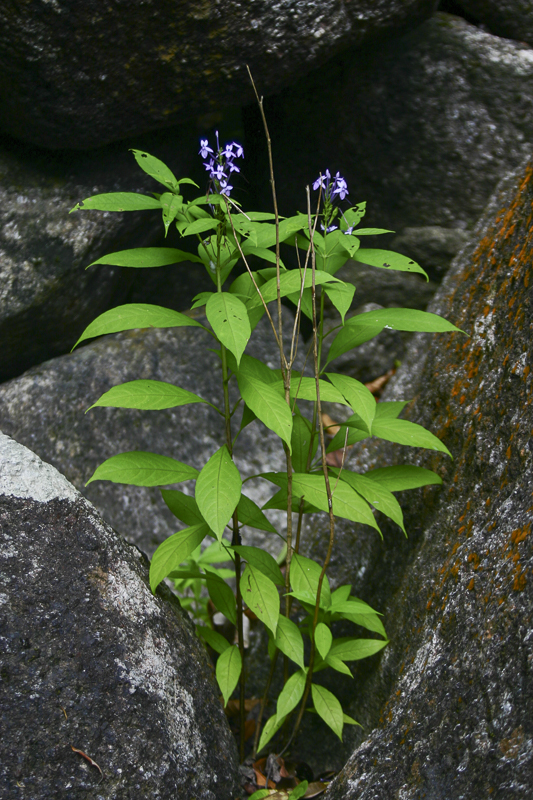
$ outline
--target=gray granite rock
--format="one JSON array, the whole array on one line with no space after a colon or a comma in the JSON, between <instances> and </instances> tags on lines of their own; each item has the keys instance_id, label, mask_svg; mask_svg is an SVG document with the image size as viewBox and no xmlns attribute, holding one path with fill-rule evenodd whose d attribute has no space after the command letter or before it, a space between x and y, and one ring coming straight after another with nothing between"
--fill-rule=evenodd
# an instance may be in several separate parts
<instances>
[{"instance_id":1,"label":"gray granite rock","mask_svg":"<svg viewBox=\"0 0 533 800\"><path fill-rule=\"evenodd\" d=\"M51 466L5 435L0 433L0 730L0 797L28 796L35 800L94 797L103 800L135 798L232 800L237 768L236 747L219 701L205 649L196 637L191 622L172 595L164 588L154 597L149 590L146 558L102 521L94 508ZM73 747L90 757L99 766L92 765Z\"/></svg>"},{"instance_id":2,"label":"gray granite rock","mask_svg":"<svg viewBox=\"0 0 533 800\"><path fill-rule=\"evenodd\" d=\"M455 0L456 6L470 17L485 26L492 34L533 44L533 0Z\"/></svg>"},{"instance_id":3,"label":"gray granite rock","mask_svg":"<svg viewBox=\"0 0 533 800\"><path fill-rule=\"evenodd\" d=\"M366 225L392 229L400 235L405 227L439 226L448 229L470 230L481 214L498 182L530 154L533 141L533 51L530 46L491 35L459 18L439 12L410 33L383 46L370 46L363 52L348 50L265 103L273 143L277 184L283 214L294 213L295 206L305 211L305 186L327 168L346 177L352 203L367 200ZM251 105L245 116L250 139L259 137L257 112ZM381 247L384 237L365 237L365 247ZM260 158L256 170L266 172Z\"/></svg>"},{"instance_id":4,"label":"gray granite rock","mask_svg":"<svg viewBox=\"0 0 533 800\"><path fill-rule=\"evenodd\" d=\"M349 712L365 725L365 733L348 733L347 744L359 745L326 795L330 800L379 800L390 797L480 800L530 796L533 776L533 694L529 674L533 651L533 617L531 525L533 480L531 342L532 338L533 165L531 161L501 184L475 231L471 243L454 262L429 310L446 316L469 334L469 339L459 335L415 336L409 356L383 397L388 400L415 398L404 417L422 424L441 437L454 456L454 460L428 450L417 453L385 443L360 444L352 457L351 467L362 469L405 461L435 469L444 479L443 488L429 487L400 495L409 538L383 520L384 542L360 526L340 525L333 571L336 580L354 583L354 592L384 612L384 623L392 642L382 655L356 672L356 689L338 681L338 692L348 704ZM318 525L308 531L312 541L309 551L318 556L323 549Z\"/></svg>"},{"instance_id":5,"label":"gray granite rock","mask_svg":"<svg viewBox=\"0 0 533 800\"><path fill-rule=\"evenodd\" d=\"M162 232L161 215L156 211L127 213L93 212L68 213L77 202L91 195L107 191L157 191L158 184L139 169L126 143L91 153L71 153L51 154L3 140L0 154L0 382L19 374L34 364L70 350L75 339L91 319L129 291L131 282L136 280L135 271L105 266L84 270L90 263L106 253L131 247L155 244ZM180 137L153 139L154 155L171 156L173 167L187 169L179 147ZM187 295L186 282L181 279L182 290Z\"/></svg>"},{"instance_id":6,"label":"gray granite rock","mask_svg":"<svg viewBox=\"0 0 533 800\"><path fill-rule=\"evenodd\" d=\"M111 0L103 5L97 0L75 4L60 0L49 3L32 0L23 6L12 4L0 8L0 117L3 130L19 138L53 148L83 148L103 144L131 134L174 125L192 117L214 118L230 104L239 105L253 96L245 65L250 66L261 93L279 90L344 47L415 26L432 12L438 0L355 0L349 3L284 0L280 3L269 0L248 4L235 0L226 3L141 0L129 4L127 14L121 0Z\"/></svg>"},{"instance_id":7,"label":"gray granite rock","mask_svg":"<svg viewBox=\"0 0 533 800\"><path fill-rule=\"evenodd\" d=\"M407 227L390 242L390 249L407 255L419 263L427 272L431 280L440 282L447 271L453 259L471 238L471 232L457 228L445 228L438 226L426 226L422 227Z\"/></svg>"},{"instance_id":8,"label":"gray granite rock","mask_svg":"<svg viewBox=\"0 0 533 800\"><path fill-rule=\"evenodd\" d=\"M103 516L118 532L150 554L161 541L178 529L179 524L163 503L159 490L99 482L83 487L100 462L117 453L132 450L150 451L174 457L199 469L224 441L223 419L207 404L195 404L162 411L139 411L123 409L98 408L84 414L88 407L113 385L136 379L165 380L197 393L210 402L222 403L221 372L217 356L208 349L214 340L198 327L146 331L135 331L104 337L68 355L51 360L0 386L0 428L56 467L93 503ZM250 475L270 469L281 469L285 459L279 440L259 423L255 422L244 430L237 443L235 455L243 474ZM277 367L278 363L271 333L262 319L247 351ZM271 493L264 480L254 488L250 481L245 489L258 502L266 502ZM274 552L280 549L274 536Z\"/></svg>"}]
</instances>

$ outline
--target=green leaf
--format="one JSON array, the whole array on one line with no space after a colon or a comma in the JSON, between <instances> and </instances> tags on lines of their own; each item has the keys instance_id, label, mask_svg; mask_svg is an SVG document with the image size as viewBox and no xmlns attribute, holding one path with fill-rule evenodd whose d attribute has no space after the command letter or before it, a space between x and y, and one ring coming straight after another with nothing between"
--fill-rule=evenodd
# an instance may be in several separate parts
<instances>
[{"instance_id":1,"label":"green leaf","mask_svg":"<svg viewBox=\"0 0 533 800\"><path fill-rule=\"evenodd\" d=\"M219 540L221 540L224 530L240 499L242 483L238 469L233 462L226 444L214 453L198 475L195 491L195 495L199 510L204 518Z\"/></svg>"},{"instance_id":2,"label":"green leaf","mask_svg":"<svg viewBox=\"0 0 533 800\"><path fill-rule=\"evenodd\" d=\"M334 641L329 653L344 661L360 660L375 654L384 648L388 643L387 641L372 639L365 639L343 638Z\"/></svg>"},{"instance_id":3,"label":"green leaf","mask_svg":"<svg viewBox=\"0 0 533 800\"><path fill-rule=\"evenodd\" d=\"M279 614L280 602L278 592L274 583L262 572L256 567L248 563L240 580L241 593L244 601L272 633L275 637Z\"/></svg>"},{"instance_id":4,"label":"green leaf","mask_svg":"<svg viewBox=\"0 0 533 800\"><path fill-rule=\"evenodd\" d=\"M280 569L274 558L267 552L259 547L238 545L231 548L250 564L255 567L265 575L275 584L284 585L284 579Z\"/></svg>"},{"instance_id":5,"label":"green leaf","mask_svg":"<svg viewBox=\"0 0 533 800\"><path fill-rule=\"evenodd\" d=\"M351 671L344 662L337 657L330 654L325 659L326 665L343 674L345 674L352 678L353 676Z\"/></svg>"},{"instance_id":6,"label":"green leaf","mask_svg":"<svg viewBox=\"0 0 533 800\"><path fill-rule=\"evenodd\" d=\"M304 644L301 632L296 624L287 617L280 615L278 621L278 625L276 633L275 642L276 647L303 669L305 668L304 655Z\"/></svg>"},{"instance_id":7,"label":"green leaf","mask_svg":"<svg viewBox=\"0 0 533 800\"><path fill-rule=\"evenodd\" d=\"M250 800L262 800L270 795L270 790L268 789L260 789L256 791L247 799Z\"/></svg>"},{"instance_id":8,"label":"green leaf","mask_svg":"<svg viewBox=\"0 0 533 800\"><path fill-rule=\"evenodd\" d=\"M375 481L370 480L366 475L361 475L344 469L341 473L341 479L347 483L369 503L375 508L380 511L399 525L403 532L405 532L402 509L393 494ZM338 475L339 470L331 469L332 474Z\"/></svg>"},{"instance_id":9,"label":"green leaf","mask_svg":"<svg viewBox=\"0 0 533 800\"><path fill-rule=\"evenodd\" d=\"M298 270L290 270L281 274L280 279L280 296L284 297L295 292L300 291L303 277ZM271 302L277 298L277 278L272 278L265 283L261 288L261 293L265 303ZM315 284L318 285L334 282L340 282L336 278L322 271L317 270L315 273ZM261 298L257 294L251 297L248 303L249 309L262 304ZM309 269L305 276L304 287L309 288L312 284L312 274Z\"/></svg>"},{"instance_id":10,"label":"green leaf","mask_svg":"<svg viewBox=\"0 0 533 800\"><path fill-rule=\"evenodd\" d=\"M316 562L306 557L297 554L293 554L291 562L290 575L290 583L293 590L298 593L302 592L309 595L313 598L312 603L314 605L316 601L319 580L322 569ZM331 592L327 575L325 575L322 585L320 601L320 606L327 609L330 605L331 601Z\"/></svg>"},{"instance_id":11,"label":"green leaf","mask_svg":"<svg viewBox=\"0 0 533 800\"><path fill-rule=\"evenodd\" d=\"M332 481L331 486L333 505L333 511L336 516L369 525L379 531L379 528L367 503L350 487L344 481L339 481L337 485ZM307 475L299 473L293 473L293 493L298 496L303 496L316 507L323 511L329 512L328 499L323 475Z\"/></svg>"},{"instance_id":12,"label":"green leaf","mask_svg":"<svg viewBox=\"0 0 533 800\"><path fill-rule=\"evenodd\" d=\"M283 724L286 718L283 718L278 721L277 715L273 714L267 721L263 729L258 746L258 752L260 752L272 738Z\"/></svg>"},{"instance_id":13,"label":"green leaf","mask_svg":"<svg viewBox=\"0 0 533 800\"><path fill-rule=\"evenodd\" d=\"M220 612L231 622L235 625L237 624L236 607L236 600L233 592L229 585L210 567L205 567L207 588L210 598L217 609Z\"/></svg>"},{"instance_id":14,"label":"green leaf","mask_svg":"<svg viewBox=\"0 0 533 800\"><path fill-rule=\"evenodd\" d=\"M125 408L147 410L160 410L189 404L207 402L195 394L163 381L149 380L134 380L114 387L100 397L89 409L100 406L105 407Z\"/></svg>"},{"instance_id":15,"label":"green leaf","mask_svg":"<svg viewBox=\"0 0 533 800\"><path fill-rule=\"evenodd\" d=\"M404 408L411 401L379 401L376 406L376 413L375 415L376 419L383 419L387 418L392 419L396 419Z\"/></svg>"},{"instance_id":16,"label":"green leaf","mask_svg":"<svg viewBox=\"0 0 533 800\"><path fill-rule=\"evenodd\" d=\"M284 398L284 391L279 385L281 378L281 371L270 368L260 360L247 355L245 355L241 360L240 368L237 367L236 363L230 364L231 370L247 378L255 378L266 384L275 386L279 393L280 397Z\"/></svg>"},{"instance_id":17,"label":"green leaf","mask_svg":"<svg viewBox=\"0 0 533 800\"><path fill-rule=\"evenodd\" d=\"M198 524L205 523L205 521L200 513L195 499L179 490L161 490L163 499L170 511L182 522L190 526Z\"/></svg>"},{"instance_id":18,"label":"green leaf","mask_svg":"<svg viewBox=\"0 0 533 800\"><path fill-rule=\"evenodd\" d=\"M198 470L190 466L169 457L141 451L131 451L113 456L102 463L96 470L85 486L95 480L108 480L112 482L140 486L158 486L176 483L198 477Z\"/></svg>"},{"instance_id":19,"label":"green leaf","mask_svg":"<svg viewBox=\"0 0 533 800\"><path fill-rule=\"evenodd\" d=\"M344 724L356 725L360 727L362 727L360 723L359 723L354 719L350 716L344 713L343 718Z\"/></svg>"},{"instance_id":20,"label":"green leaf","mask_svg":"<svg viewBox=\"0 0 533 800\"><path fill-rule=\"evenodd\" d=\"M354 324L354 320L363 315L357 315L348 320L332 342L328 353L326 366L332 361L350 350L370 340L380 333L384 325L367 321L367 325Z\"/></svg>"},{"instance_id":21,"label":"green leaf","mask_svg":"<svg viewBox=\"0 0 533 800\"><path fill-rule=\"evenodd\" d=\"M336 389L341 393L354 412L358 414L365 423L367 430L370 434L372 422L376 414L377 406L376 401L374 397L364 384L351 377L334 373L327 373L327 376Z\"/></svg>"},{"instance_id":22,"label":"green leaf","mask_svg":"<svg viewBox=\"0 0 533 800\"><path fill-rule=\"evenodd\" d=\"M409 465L398 465L396 466L386 467L373 470L365 473L366 477L378 483L391 492L407 490L434 484L442 484L442 480L436 473L421 467Z\"/></svg>"},{"instance_id":23,"label":"green leaf","mask_svg":"<svg viewBox=\"0 0 533 800\"><path fill-rule=\"evenodd\" d=\"M346 442L346 446L350 446L369 437L368 433L363 430L355 428L350 428L350 426L343 425L335 435L333 439L327 447L326 452L328 453L343 449ZM348 428L348 436L346 440L346 432ZM361 420L361 425L365 425L364 424Z\"/></svg>"},{"instance_id":24,"label":"green leaf","mask_svg":"<svg viewBox=\"0 0 533 800\"><path fill-rule=\"evenodd\" d=\"M117 212L142 210L149 209L161 209L161 205L159 201L153 197L133 192L118 192L114 193L105 193L93 196L86 199L77 204L69 213L79 210L90 210L113 211Z\"/></svg>"},{"instance_id":25,"label":"green leaf","mask_svg":"<svg viewBox=\"0 0 533 800\"><path fill-rule=\"evenodd\" d=\"M296 786L293 790L289 792L288 800L298 800L303 797L304 797L308 789L309 783L304 780Z\"/></svg>"},{"instance_id":26,"label":"green leaf","mask_svg":"<svg viewBox=\"0 0 533 800\"><path fill-rule=\"evenodd\" d=\"M206 626L198 625L196 627L197 634L207 642L217 653L221 654L230 647L229 642L221 634Z\"/></svg>"},{"instance_id":27,"label":"green leaf","mask_svg":"<svg viewBox=\"0 0 533 800\"><path fill-rule=\"evenodd\" d=\"M335 596L332 600L330 611L333 613L338 613L342 612L358 614L362 616L367 615L375 615L378 613L365 602L355 597L343 598L343 594L334 593Z\"/></svg>"},{"instance_id":28,"label":"green leaf","mask_svg":"<svg viewBox=\"0 0 533 800\"><path fill-rule=\"evenodd\" d=\"M311 428L311 423L304 417L300 414L296 414L293 419L293 429L291 438L292 450L292 464L293 468L296 472L303 473L307 471L307 465L310 445L312 439L312 444L311 461L316 453L318 446L318 435L312 437Z\"/></svg>"},{"instance_id":29,"label":"green leaf","mask_svg":"<svg viewBox=\"0 0 533 800\"><path fill-rule=\"evenodd\" d=\"M315 644L319 653L323 659L325 659L331 647L333 639L331 631L328 626L323 623L318 623L315 630Z\"/></svg>"},{"instance_id":30,"label":"green leaf","mask_svg":"<svg viewBox=\"0 0 533 800\"><path fill-rule=\"evenodd\" d=\"M93 266L99 264L103 264L135 268L146 268L159 267L186 261L202 263L201 259L196 255L173 248L155 247L147 247L125 250L116 252L105 255L88 265Z\"/></svg>"},{"instance_id":31,"label":"green leaf","mask_svg":"<svg viewBox=\"0 0 533 800\"><path fill-rule=\"evenodd\" d=\"M388 233L394 233L395 231L390 230L386 229L374 228L360 228L362 229L357 229L352 232L357 236L364 235L376 235Z\"/></svg>"},{"instance_id":32,"label":"green leaf","mask_svg":"<svg viewBox=\"0 0 533 800\"><path fill-rule=\"evenodd\" d=\"M383 308L356 315L350 319L348 323L356 326L379 325L383 328L413 332L464 332L439 315L414 309L402 308Z\"/></svg>"},{"instance_id":33,"label":"green leaf","mask_svg":"<svg viewBox=\"0 0 533 800\"><path fill-rule=\"evenodd\" d=\"M158 584L175 569L179 567L198 546L209 532L208 526L204 523L184 529L174 534L166 539L156 550L151 561L149 575L151 591L155 593Z\"/></svg>"},{"instance_id":34,"label":"green leaf","mask_svg":"<svg viewBox=\"0 0 533 800\"><path fill-rule=\"evenodd\" d=\"M184 236L194 234L199 234L209 230L216 230L220 223L216 219L210 218L203 218L194 220L194 221L186 226L182 232Z\"/></svg>"},{"instance_id":35,"label":"green leaf","mask_svg":"<svg viewBox=\"0 0 533 800\"><path fill-rule=\"evenodd\" d=\"M405 256L392 251L377 249L360 249L353 255L354 260L376 267L389 269L423 274L429 280L425 271L414 261Z\"/></svg>"},{"instance_id":36,"label":"green leaf","mask_svg":"<svg viewBox=\"0 0 533 800\"><path fill-rule=\"evenodd\" d=\"M216 676L218 684L223 696L226 706L239 680L242 668L242 661L238 646L234 645L228 648L219 656L216 666Z\"/></svg>"},{"instance_id":37,"label":"green leaf","mask_svg":"<svg viewBox=\"0 0 533 800\"><path fill-rule=\"evenodd\" d=\"M229 542L223 539L222 542L216 541L212 542L201 554L197 559L198 563L202 565L207 564L232 562L232 558L227 548L229 546Z\"/></svg>"},{"instance_id":38,"label":"green leaf","mask_svg":"<svg viewBox=\"0 0 533 800\"><path fill-rule=\"evenodd\" d=\"M388 639L384 626L377 614L371 615L365 615L342 613L342 617L366 629L379 634L385 639Z\"/></svg>"},{"instance_id":39,"label":"green leaf","mask_svg":"<svg viewBox=\"0 0 533 800\"><path fill-rule=\"evenodd\" d=\"M319 685L312 684L311 688L314 707L319 715L340 739L342 742L343 718L343 713L342 708L338 700L330 691Z\"/></svg>"},{"instance_id":40,"label":"green leaf","mask_svg":"<svg viewBox=\"0 0 533 800\"><path fill-rule=\"evenodd\" d=\"M206 315L216 335L222 344L233 353L238 365L251 335L251 329L246 306L235 296L227 292L217 292L210 296L206 305Z\"/></svg>"},{"instance_id":41,"label":"green leaf","mask_svg":"<svg viewBox=\"0 0 533 800\"><path fill-rule=\"evenodd\" d=\"M176 327L205 327L185 314L156 305L135 303L122 305L104 312L89 324L77 341L73 349L82 341L86 339L107 334L120 332L128 330L155 327L161 328Z\"/></svg>"},{"instance_id":42,"label":"green leaf","mask_svg":"<svg viewBox=\"0 0 533 800\"><path fill-rule=\"evenodd\" d=\"M132 149L131 151L134 155L136 161L143 171L168 188L178 190L178 182L171 170L161 161L155 157L143 151Z\"/></svg>"},{"instance_id":43,"label":"green leaf","mask_svg":"<svg viewBox=\"0 0 533 800\"><path fill-rule=\"evenodd\" d=\"M447 454L452 457L450 452L446 446L433 434L428 431L420 425L401 419L382 419L373 421L372 428L372 435L399 444L436 450Z\"/></svg>"},{"instance_id":44,"label":"green leaf","mask_svg":"<svg viewBox=\"0 0 533 800\"><path fill-rule=\"evenodd\" d=\"M277 531L260 509L250 498L242 493L237 508L238 519L241 523L257 529L273 533L277 533Z\"/></svg>"},{"instance_id":45,"label":"green leaf","mask_svg":"<svg viewBox=\"0 0 533 800\"><path fill-rule=\"evenodd\" d=\"M253 411L245 404L244 405L243 412L241 420L240 428L239 429L239 433L246 427L257 419L257 418Z\"/></svg>"},{"instance_id":46,"label":"green leaf","mask_svg":"<svg viewBox=\"0 0 533 800\"><path fill-rule=\"evenodd\" d=\"M166 238L170 225L183 207L183 196L171 193L164 193L159 197L162 208L163 221L165 228L165 238Z\"/></svg>"},{"instance_id":47,"label":"green leaf","mask_svg":"<svg viewBox=\"0 0 533 800\"><path fill-rule=\"evenodd\" d=\"M300 701L304 692L306 680L306 670L300 669L289 678L282 690L278 698L277 705L277 720L282 719L294 709Z\"/></svg>"},{"instance_id":48,"label":"green leaf","mask_svg":"<svg viewBox=\"0 0 533 800\"><path fill-rule=\"evenodd\" d=\"M316 402L317 398L315 378L309 377L304 377L298 378L296 377L291 381L290 394L291 399L306 400ZM346 405L345 399L339 390L326 381L321 379L319 382L320 395L321 401L340 403Z\"/></svg>"},{"instance_id":49,"label":"green leaf","mask_svg":"<svg viewBox=\"0 0 533 800\"><path fill-rule=\"evenodd\" d=\"M342 282L340 283L326 286L324 290L330 301L340 314L343 324L346 315L352 303L355 291L355 285Z\"/></svg>"},{"instance_id":50,"label":"green leaf","mask_svg":"<svg viewBox=\"0 0 533 800\"><path fill-rule=\"evenodd\" d=\"M285 400L273 386L262 381L240 369L237 377L240 393L247 406L267 427L275 432L286 443L291 451L291 439L293 420L291 410Z\"/></svg>"}]
</instances>

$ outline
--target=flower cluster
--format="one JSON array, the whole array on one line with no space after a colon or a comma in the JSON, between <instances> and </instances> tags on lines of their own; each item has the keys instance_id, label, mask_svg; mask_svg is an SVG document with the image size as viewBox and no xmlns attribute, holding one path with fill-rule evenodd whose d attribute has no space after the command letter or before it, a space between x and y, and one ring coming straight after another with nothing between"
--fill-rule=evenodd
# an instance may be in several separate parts
<instances>
[{"instance_id":1,"label":"flower cluster","mask_svg":"<svg viewBox=\"0 0 533 800\"><path fill-rule=\"evenodd\" d=\"M330 171L327 168L324 175L319 176L313 184L313 188L315 191L322 187L323 193L323 211L324 223L321 223L321 229L327 233L337 230L337 226L329 223L333 222L338 212L338 208L334 208L334 201L338 197L343 201L348 194L348 190L346 180L341 177L339 172L332 178Z\"/></svg>"},{"instance_id":2,"label":"flower cluster","mask_svg":"<svg viewBox=\"0 0 533 800\"><path fill-rule=\"evenodd\" d=\"M240 168L234 163L234 159L243 157L243 150L242 146L235 142L228 144L223 148L220 147L218 132L216 130L217 149L215 153L209 144L207 139L200 139L201 147L199 153L203 159L208 159L204 163L205 168L209 173L209 177L217 193L224 195L229 196L233 187L229 182L232 172L240 172Z\"/></svg>"}]
</instances>

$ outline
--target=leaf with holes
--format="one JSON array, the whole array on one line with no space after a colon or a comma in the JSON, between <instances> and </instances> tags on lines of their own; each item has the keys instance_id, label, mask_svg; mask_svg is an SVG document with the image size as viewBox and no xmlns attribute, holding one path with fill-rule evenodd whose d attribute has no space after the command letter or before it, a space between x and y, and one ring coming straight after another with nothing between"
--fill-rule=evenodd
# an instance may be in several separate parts
<instances>
[{"instance_id":1,"label":"leaf with holes","mask_svg":"<svg viewBox=\"0 0 533 800\"><path fill-rule=\"evenodd\" d=\"M179 192L179 183L170 169L159 159L143 151L132 149L131 151L134 155L136 161L143 171L160 183L169 188Z\"/></svg>"}]
</instances>

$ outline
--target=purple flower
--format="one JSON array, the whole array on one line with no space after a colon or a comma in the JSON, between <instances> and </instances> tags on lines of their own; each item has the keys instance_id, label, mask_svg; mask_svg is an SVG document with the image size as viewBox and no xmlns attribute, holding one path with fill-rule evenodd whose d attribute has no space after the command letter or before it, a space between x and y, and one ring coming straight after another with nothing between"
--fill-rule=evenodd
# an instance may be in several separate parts
<instances>
[{"instance_id":1,"label":"purple flower","mask_svg":"<svg viewBox=\"0 0 533 800\"><path fill-rule=\"evenodd\" d=\"M334 225L331 225L326 228L328 229L325 229L323 224L321 222L321 230L326 232L327 233L331 232L337 229L338 226Z\"/></svg>"},{"instance_id":2,"label":"purple flower","mask_svg":"<svg viewBox=\"0 0 533 800\"><path fill-rule=\"evenodd\" d=\"M198 154L201 154L202 158L207 158L208 154L209 153L213 153L213 149L208 146L208 141L207 139L203 140L202 139L200 140L201 148Z\"/></svg>"}]
</instances>

